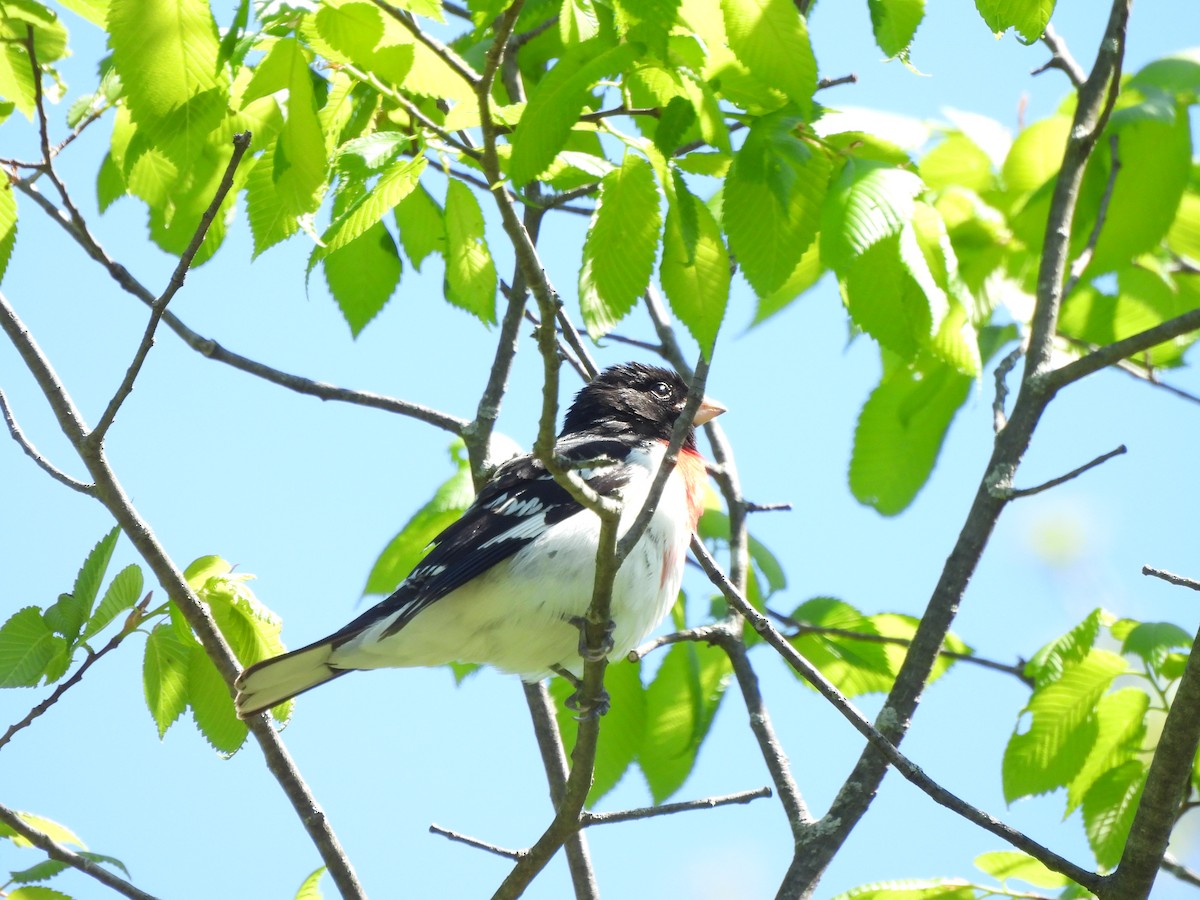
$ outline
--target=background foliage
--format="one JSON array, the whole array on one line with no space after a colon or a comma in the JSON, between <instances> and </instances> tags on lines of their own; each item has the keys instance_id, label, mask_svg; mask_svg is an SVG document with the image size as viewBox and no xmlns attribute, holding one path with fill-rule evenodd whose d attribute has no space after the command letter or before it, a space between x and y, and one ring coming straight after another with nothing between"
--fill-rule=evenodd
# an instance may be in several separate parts
<instances>
[{"instance_id":1,"label":"background foliage","mask_svg":"<svg viewBox=\"0 0 1200 900\"><path fill-rule=\"evenodd\" d=\"M254 135L173 310L200 333L281 369L473 415L513 281L514 250L486 190L501 171L520 200L568 208L542 220L544 266L604 363L636 354L606 334L656 339L641 298L660 288L688 350L713 355L712 387L738 414L727 423L750 500L796 500L797 512L753 516L748 598L777 612L795 647L844 693L875 709L895 676L990 443L991 371L1026 332L1053 189L1075 106L1046 75L1013 131L974 112L942 111L937 123L862 113L852 86L818 86L845 30L877 45L847 68L898 58L878 78L899 94L919 89L924 3L876 1L846 27L822 6L808 20L783 0L664 4L527 3L511 25L523 38L516 64L497 71L487 129L469 79L489 70L487 53L502 6L328 2L310 6L73 0L63 15L32 0L2 0L4 159L38 159L38 90L29 72L32 34L54 143L79 130L56 164L90 229L154 294L192 238L226 168L235 131ZM1165 709L1183 673L1194 617L1143 585L1122 594L1098 547L1155 556L1185 546L1187 404L1114 373L1037 433L1027 482L1035 485L1127 440L1139 473L1105 494L1096 502L1071 484L998 537L1000 562L986 562L950 650L1005 660L1008 676L957 668L930 694L951 722L917 728L904 750L985 809L1059 790L1052 807L1081 817L1036 837L1088 868L1118 863ZM67 821L131 865L137 884L177 897L170 871L209 814L242 846L280 863L260 873L229 871L234 894L317 891L316 860L251 753L223 764L176 724L185 714L221 756L245 742L222 678L177 607L168 603L94 505L41 478L11 445L8 570L24 570L0 634L0 684L16 689L67 683L109 641L115 651L7 752L12 770L62 773L24 780L4 802ZM470 457L424 423L306 399L207 362L164 333L109 440L111 457L172 554L243 665L281 650L281 612L292 646L344 619L356 571L371 595L391 590L429 538L470 501ZM531 842L550 814L537 811L544 789L513 684L487 673L449 697L443 672L364 675L302 700L288 738L373 892L388 892L395 874L357 848L407 846L406 865L441 889L469 851L420 834L431 820L514 847ZM1132 66L1084 178L1069 247L1074 266L1054 345L1056 365L1199 306L1200 199L1191 141L1200 63L1194 51ZM765 784L722 649L685 642L607 672L615 708L604 724L591 800L623 806L690 797ZM124 371L146 315L46 221L33 192L60 202L45 179L13 164L14 189L0 192L0 276L93 422ZM591 831L602 885L696 882L754 897L774 889L791 852L777 806L758 805ZM900 824L920 799L893 776L870 814L830 871L829 887L909 877L1019 878L1046 890L1065 888L1064 877L1007 850L970 859L997 839L929 848L926 829ZM861 746L846 724L792 681L767 646L752 651L800 785L818 815ZM952 31L980 60L933 72L935 81L986 68L1001 45L1030 69L1051 51L1034 47L1055 5L983 2ZM161 809L181 808L200 792L224 798L139 847L124 799L130 782L161 789ZM0 380L39 449L72 468L15 357L6 354ZM531 342L518 360L501 427L530 444L540 375ZM1187 331L1132 358L1133 373L1186 385ZM680 629L723 616L723 601L698 577L673 620ZM13 854L14 881L43 879L79 896L96 888L42 869L29 851ZM732 532L715 493L702 536L722 552ZM956 882L911 884L903 896L976 896L977 889ZM654 829L684 872L650 859L637 829ZM486 893L504 876L500 862L457 892ZM1136 543L1096 531L1137 513ZM1033 536L1019 576L1005 571L1021 531ZM47 692L10 691L14 722ZM964 743L991 763L954 772ZM562 896L554 869L531 892ZM1167 3L1134 14L1169 22ZM1068 34L1081 56L1096 33ZM967 827L930 810L941 831Z\"/></svg>"}]
</instances>

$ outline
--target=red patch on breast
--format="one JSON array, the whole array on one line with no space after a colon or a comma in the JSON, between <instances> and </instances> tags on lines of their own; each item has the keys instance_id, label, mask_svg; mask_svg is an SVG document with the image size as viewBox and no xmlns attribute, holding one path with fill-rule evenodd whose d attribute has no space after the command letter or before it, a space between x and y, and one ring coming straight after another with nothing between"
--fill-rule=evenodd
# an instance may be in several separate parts
<instances>
[{"instance_id":1,"label":"red patch on breast","mask_svg":"<svg viewBox=\"0 0 1200 900\"><path fill-rule=\"evenodd\" d=\"M705 461L696 451L684 448L678 455L677 468L684 480L689 516L689 528L694 534L700 516L703 510L704 489L707 476Z\"/></svg>"}]
</instances>

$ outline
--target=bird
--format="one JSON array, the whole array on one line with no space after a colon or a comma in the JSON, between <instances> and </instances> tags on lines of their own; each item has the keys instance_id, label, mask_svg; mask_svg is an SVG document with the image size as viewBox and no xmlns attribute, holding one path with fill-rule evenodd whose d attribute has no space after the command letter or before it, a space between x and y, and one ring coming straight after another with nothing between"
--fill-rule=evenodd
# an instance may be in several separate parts
<instances>
[{"instance_id":1,"label":"bird","mask_svg":"<svg viewBox=\"0 0 1200 900\"><path fill-rule=\"evenodd\" d=\"M463 515L434 538L426 555L391 595L326 637L301 648L251 665L236 678L236 712L247 719L350 671L390 667L436 666L454 662L485 664L533 683L556 673L577 682L582 668L582 623L592 598L601 520L554 479L541 460L529 453L500 464ZM676 371L632 361L605 369L580 390L569 407L554 446L554 456L572 466L597 494L622 501L617 538L625 534L643 506L688 396L688 386ZM657 627L677 599L689 544L704 506L707 468L696 447L695 428L727 410L706 396L689 424L675 464L645 530L616 573L612 594L608 658L621 659Z\"/></svg>"}]
</instances>

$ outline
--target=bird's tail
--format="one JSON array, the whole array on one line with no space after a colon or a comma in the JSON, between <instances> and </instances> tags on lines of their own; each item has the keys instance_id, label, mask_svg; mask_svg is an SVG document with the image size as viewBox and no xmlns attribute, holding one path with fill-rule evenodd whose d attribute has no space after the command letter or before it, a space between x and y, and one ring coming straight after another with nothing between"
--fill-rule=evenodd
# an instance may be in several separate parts
<instances>
[{"instance_id":1,"label":"bird's tail","mask_svg":"<svg viewBox=\"0 0 1200 900\"><path fill-rule=\"evenodd\" d=\"M351 670L334 668L328 663L333 650L331 642L326 640L252 665L242 672L236 682L237 693L235 701L238 716L244 719L262 712Z\"/></svg>"}]
</instances>

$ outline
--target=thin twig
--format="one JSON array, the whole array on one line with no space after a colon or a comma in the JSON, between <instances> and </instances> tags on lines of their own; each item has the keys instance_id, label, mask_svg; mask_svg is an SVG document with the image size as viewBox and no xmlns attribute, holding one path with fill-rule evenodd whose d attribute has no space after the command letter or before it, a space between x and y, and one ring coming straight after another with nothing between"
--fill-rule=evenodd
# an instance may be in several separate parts
<instances>
[{"instance_id":1,"label":"thin twig","mask_svg":"<svg viewBox=\"0 0 1200 900\"><path fill-rule=\"evenodd\" d=\"M1065 474L1034 487L1019 489L1000 489L1005 491L1005 496L1010 499L1032 496L1040 493L1069 481L1117 456L1125 454L1127 450L1126 446L1122 444L1116 448Z\"/></svg>"},{"instance_id":2,"label":"thin twig","mask_svg":"<svg viewBox=\"0 0 1200 900\"><path fill-rule=\"evenodd\" d=\"M1110 203L1121 166L1119 151L1119 135L1114 133L1109 136L1110 160L1110 168L1105 187L1098 206L1095 220L1086 245L1071 266L1069 278L1063 289L1063 296L1069 296L1077 285L1092 259L1106 220Z\"/></svg>"},{"instance_id":3,"label":"thin twig","mask_svg":"<svg viewBox=\"0 0 1200 900\"><path fill-rule=\"evenodd\" d=\"M995 370L995 397L993 403L994 433L999 434L1007 424L1006 402L1009 391L1007 384L1007 378L1024 352L1023 346L1019 345L1007 354Z\"/></svg>"},{"instance_id":4,"label":"thin twig","mask_svg":"<svg viewBox=\"0 0 1200 900\"><path fill-rule=\"evenodd\" d=\"M1189 588L1193 590L1200 591L1200 581L1195 580L1187 577L1178 575L1167 571L1144 565L1142 569L1142 574L1159 578L1172 584Z\"/></svg>"},{"instance_id":5,"label":"thin twig","mask_svg":"<svg viewBox=\"0 0 1200 900\"><path fill-rule=\"evenodd\" d=\"M817 90L819 91L846 84L854 84L858 82L858 77L854 72L843 76L830 78L823 78L818 81Z\"/></svg>"},{"instance_id":6,"label":"thin twig","mask_svg":"<svg viewBox=\"0 0 1200 900\"><path fill-rule=\"evenodd\" d=\"M728 629L728 624L721 622L673 632L653 638L640 646L628 652L626 659L631 662L637 662L655 650L662 647L684 642L699 642L720 643Z\"/></svg>"},{"instance_id":7,"label":"thin twig","mask_svg":"<svg viewBox=\"0 0 1200 900\"><path fill-rule=\"evenodd\" d=\"M0 821L34 845L45 851L50 858L64 863L80 871L131 900L157 900L154 896L145 892L111 872L98 863L80 855L59 843L43 832L27 823L20 813L0 804Z\"/></svg>"},{"instance_id":8,"label":"thin twig","mask_svg":"<svg viewBox=\"0 0 1200 900\"><path fill-rule=\"evenodd\" d=\"M96 486L78 480L57 468L44 457L26 437L15 419L3 390L0 388L0 411L12 437L27 455L44 471L58 482L71 489L89 496L93 495Z\"/></svg>"},{"instance_id":9,"label":"thin twig","mask_svg":"<svg viewBox=\"0 0 1200 900\"><path fill-rule=\"evenodd\" d=\"M519 860L525 855L525 851L511 850L443 827L434 823L429 826L429 832L443 836L453 841L465 844L511 860Z\"/></svg>"},{"instance_id":10,"label":"thin twig","mask_svg":"<svg viewBox=\"0 0 1200 900\"><path fill-rule=\"evenodd\" d=\"M1049 61L1031 71L1031 75L1038 75L1052 68L1058 69L1066 73L1073 86L1077 89L1081 88L1087 80L1086 74L1071 55L1065 43L1059 36L1051 23L1047 25L1040 40L1053 52Z\"/></svg>"},{"instance_id":11,"label":"thin twig","mask_svg":"<svg viewBox=\"0 0 1200 900\"><path fill-rule=\"evenodd\" d=\"M1194 309L1167 320L1151 328L1102 347L1045 374L1044 379L1046 387L1056 390L1100 370L1146 350L1158 344L1200 329L1200 309Z\"/></svg>"},{"instance_id":12,"label":"thin twig","mask_svg":"<svg viewBox=\"0 0 1200 900\"><path fill-rule=\"evenodd\" d=\"M420 43L424 45L473 88L477 87L481 77L468 63L451 48L430 35L418 25L410 13L394 6L384 0L371 0L374 4L408 30Z\"/></svg>"},{"instance_id":13,"label":"thin twig","mask_svg":"<svg viewBox=\"0 0 1200 900\"><path fill-rule=\"evenodd\" d=\"M162 322L188 346L205 357L300 394L377 409L413 418L458 435L467 424L467 420L412 402L371 392L346 388L282 371L228 349L215 340L201 335L192 329L169 309L162 316ZM33 185L19 180L15 186L37 204L75 240L89 256L96 260L122 289L150 307L157 298L129 272L127 268L114 260L87 228L85 223L64 214Z\"/></svg>"},{"instance_id":14,"label":"thin twig","mask_svg":"<svg viewBox=\"0 0 1200 900\"><path fill-rule=\"evenodd\" d=\"M793 511L793 504L789 502L759 503L750 502L745 502L746 513L766 512L789 511Z\"/></svg>"},{"instance_id":15,"label":"thin twig","mask_svg":"<svg viewBox=\"0 0 1200 900\"><path fill-rule=\"evenodd\" d=\"M765 609L769 616L794 630L785 636L790 640L809 634L855 640L870 643L894 645L907 648L911 646L911 639L870 633L850 629L816 625L800 621L769 608ZM1010 664L980 657L974 654L948 650L943 648L939 653L941 657L975 665L1013 676L1032 688L1034 680L1025 674L1024 664Z\"/></svg>"},{"instance_id":16,"label":"thin twig","mask_svg":"<svg viewBox=\"0 0 1200 900\"><path fill-rule=\"evenodd\" d=\"M727 805L740 804L747 804L755 800L772 796L772 788L765 786L758 789L745 791L732 794L619 811L599 813L586 811L582 814L581 826L585 827L644 819L690 811L709 809Z\"/></svg>"},{"instance_id":17,"label":"thin twig","mask_svg":"<svg viewBox=\"0 0 1200 900\"><path fill-rule=\"evenodd\" d=\"M175 268L166 288L151 305L151 313L143 335L132 360L121 382L88 438L92 441L103 441L121 406L130 393L154 342L155 333L169 302L182 287L188 270L196 254L202 245L210 227L233 184L235 173L250 145L252 134L247 131L233 135L233 152L211 202L203 214L191 239Z\"/></svg>"},{"instance_id":18,"label":"thin twig","mask_svg":"<svg viewBox=\"0 0 1200 900\"><path fill-rule=\"evenodd\" d=\"M1173 856L1168 852L1163 858L1160 867L1183 882L1192 886L1200 887L1200 872L1197 872L1183 865Z\"/></svg>"},{"instance_id":19,"label":"thin twig","mask_svg":"<svg viewBox=\"0 0 1200 900\"><path fill-rule=\"evenodd\" d=\"M69 690L79 683L91 666L108 653L116 649L125 638L139 627L153 593L148 593L144 599L131 610L122 629L107 642L104 647L94 653L89 651L87 657L71 677L62 682L45 700L33 707L23 719L11 726L0 739L0 748L4 747L21 730L29 726L35 720L46 712Z\"/></svg>"}]
</instances>

